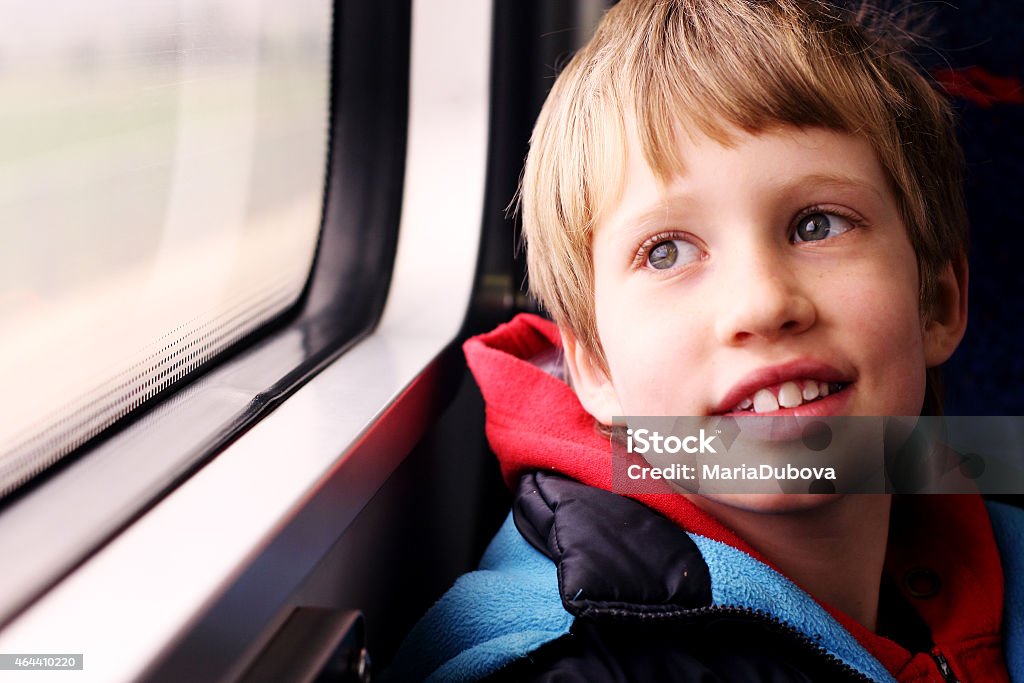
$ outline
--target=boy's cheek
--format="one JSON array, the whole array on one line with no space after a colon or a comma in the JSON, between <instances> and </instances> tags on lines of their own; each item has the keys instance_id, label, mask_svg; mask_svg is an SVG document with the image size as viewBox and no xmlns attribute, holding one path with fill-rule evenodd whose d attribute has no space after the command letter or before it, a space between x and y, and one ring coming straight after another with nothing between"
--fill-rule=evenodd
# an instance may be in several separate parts
<instances>
[{"instance_id":1,"label":"boy's cheek","mask_svg":"<svg viewBox=\"0 0 1024 683\"><path fill-rule=\"evenodd\" d=\"M713 360L702 340L706 338L697 316L648 309L641 305L620 316L605 317L606 324L598 323L610 373L622 410L628 415L700 415L705 411L704 392L710 385Z\"/></svg>"}]
</instances>

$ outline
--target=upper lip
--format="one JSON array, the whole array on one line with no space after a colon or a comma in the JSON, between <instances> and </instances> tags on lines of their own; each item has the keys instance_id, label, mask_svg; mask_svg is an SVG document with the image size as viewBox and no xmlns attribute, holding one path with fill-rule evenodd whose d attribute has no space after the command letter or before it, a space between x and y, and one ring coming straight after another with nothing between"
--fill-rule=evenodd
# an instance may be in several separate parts
<instances>
[{"instance_id":1,"label":"upper lip","mask_svg":"<svg viewBox=\"0 0 1024 683\"><path fill-rule=\"evenodd\" d=\"M712 410L712 414L721 414L731 411L746 398L750 397L760 389L792 380L808 379L831 383L846 383L852 381L849 375L824 362L812 359L798 359L792 361L772 366L761 368L750 373L732 387L725 396Z\"/></svg>"}]
</instances>

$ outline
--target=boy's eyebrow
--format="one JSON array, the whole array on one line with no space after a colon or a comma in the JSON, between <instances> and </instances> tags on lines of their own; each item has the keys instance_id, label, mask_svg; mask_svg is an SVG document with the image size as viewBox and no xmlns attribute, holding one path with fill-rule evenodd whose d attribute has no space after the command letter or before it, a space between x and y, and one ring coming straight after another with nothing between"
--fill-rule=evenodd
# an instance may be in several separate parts
<instances>
[{"instance_id":1,"label":"boy's eyebrow","mask_svg":"<svg viewBox=\"0 0 1024 683\"><path fill-rule=\"evenodd\" d=\"M888 199L876 183L864 178L852 175L833 173L812 173L791 178L786 178L776 185L780 198L810 186L817 188L831 188L869 191L875 200L884 202ZM660 223L684 213L688 205L698 202L696 193L683 189L671 190L663 195L657 204L628 217L623 224L632 231L644 231L653 223Z\"/></svg>"},{"instance_id":2,"label":"boy's eyebrow","mask_svg":"<svg viewBox=\"0 0 1024 683\"><path fill-rule=\"evenodd\" d=\"M624 223L629 229L641 230L646 229L650 223L658 223L685 212L686 207L694 202L694 198L689 192L673 192L663 196L657 204L628 217Z\"/></svg>"},{"instance_id":3,"label":"boy's eyebrow","mask_svg":"<svg viewBox=\"0 0 1024 683\"><path fill-rule=\"evenodd\" d=\"M808 185L823 186L846 187L853 189L862 189L870 191L877 199L885 201L886 197L876 184L865 178L850 175L829 173L813 173L796 178L794 182L786 182L783 187Z\"/></svg>"}]
</instances>

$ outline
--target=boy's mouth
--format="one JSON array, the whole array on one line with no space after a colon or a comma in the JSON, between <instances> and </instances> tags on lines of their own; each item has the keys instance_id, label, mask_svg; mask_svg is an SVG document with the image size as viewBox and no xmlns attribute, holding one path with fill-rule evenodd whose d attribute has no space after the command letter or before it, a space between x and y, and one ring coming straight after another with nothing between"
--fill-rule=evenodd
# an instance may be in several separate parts
<instances>
[{"instance_id":1,"label":"boy's mouth","mask_svg":"<svg viewBox=\"0 0 1024 683\"><path fill-rule=\"evenodd\" d=\"M775 412L781 409L792 409L816 402L832 394L836 394L848 386L849 382L828 382L811 379L797 379L762 388L750 395L743 398L738 404L727 412L732 413L762 414Z\"/></svg>"},{"instance_id":2,"label":"boy's mouth","mask_svg":"<svg viewBox=\"0 0 1024 683\"><path fill-rule=\"evenodd\" d=\"M752 415L761 414L780 414L798 415L807 410L817 413L824 409L829 414L835 409L840 409L845 402L845 391L854 381L854 377L827 364L813 359L801 359L778 365L761 368L749 374L734 386L709 413L714 414ZM820 407L813 405L824 401Z\"/></svg>"}]
</instances>

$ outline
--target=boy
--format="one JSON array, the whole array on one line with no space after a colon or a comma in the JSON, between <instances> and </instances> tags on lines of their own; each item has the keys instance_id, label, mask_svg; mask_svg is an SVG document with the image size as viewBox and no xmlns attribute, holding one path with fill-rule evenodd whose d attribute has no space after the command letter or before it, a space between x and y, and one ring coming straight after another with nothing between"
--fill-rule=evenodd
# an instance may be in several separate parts
<instances>
[{"instance_id":1,"label":"boy","mask_svg":"<svg viewBox=\"0 0 1024 683\"><path fill-rule=\"evenodd\" d=\"M466 344L467 357L488 404L488 437L516 494L512 513L475 572L462 578L415 629L391 672L392 678L441 680L978 681L1024 680L1019 557L1024 557L1024 522L1014 509L984 505L978 496L794 495L613 494L608 432L616 416L800 416L933 414L940 410L933 372L956 349L966 326L966 224L961 201L959 154L947 105L915 70L883 20L814 0L625 0L609 11L594 37L560 75L537 122L521 191L531 286L558 326L528 315ZM568 377L562 382L551 357L561 348Z\"/></svg>"}]
</instances>

